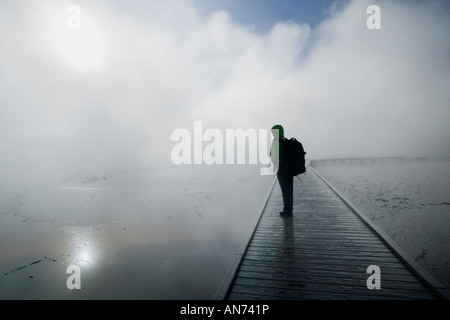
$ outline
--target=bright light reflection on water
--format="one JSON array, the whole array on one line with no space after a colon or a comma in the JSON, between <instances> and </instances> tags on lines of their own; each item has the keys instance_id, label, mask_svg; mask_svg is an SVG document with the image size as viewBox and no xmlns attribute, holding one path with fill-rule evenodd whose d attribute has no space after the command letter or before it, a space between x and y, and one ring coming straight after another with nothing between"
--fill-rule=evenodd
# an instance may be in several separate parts
<instances>
[{"instance_id":1,"label":"bright light reflection on water","mask_svg":"<svg viewBox=\"0 0 450 320\"><path fill-rule=\"evenodd\" d=\"M66 235L67 241L71 247L68 251L68 255L70 256L70 263L75 264L79 266L94 266L99 259L100 252L95 240L96 238L95 232L96 232L95 228L91 226L73 226L71 227L63 227L62 230Z\"/></svg>"}]
</instances>

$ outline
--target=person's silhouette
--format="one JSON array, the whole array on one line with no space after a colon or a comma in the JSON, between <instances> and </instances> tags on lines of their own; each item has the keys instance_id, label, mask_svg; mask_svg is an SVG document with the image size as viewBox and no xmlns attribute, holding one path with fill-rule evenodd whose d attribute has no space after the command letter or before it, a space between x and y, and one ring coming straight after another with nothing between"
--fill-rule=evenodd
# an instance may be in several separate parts
<instances>
[{"instance_id":1,"label":"person's silhouette","mask_svg":"<svg viewBox=\"0 0 450 320\"><path fill-rule=\"evenodd\" d=\"M278 180L282 193L284 208L283 206L283 211L280 212L280 215L290 217L293 215L293 177L287 170L285 163L286 158L285 147L286 139L284 136L284 128L280 125L276 125L272 127L272 133L274 137L272 142L270 154L274 168L277 173Z\"/></svg>"}]
</instances>

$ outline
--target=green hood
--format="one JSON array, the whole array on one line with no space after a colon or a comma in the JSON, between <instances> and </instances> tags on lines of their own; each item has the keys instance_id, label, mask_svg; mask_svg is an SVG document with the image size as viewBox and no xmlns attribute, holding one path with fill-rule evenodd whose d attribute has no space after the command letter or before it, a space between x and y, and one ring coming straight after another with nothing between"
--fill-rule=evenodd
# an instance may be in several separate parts
<instances>
[{"instance_id":1,"label":"green hood","mask_svg":"<svg viewBox=\"0 0 450 320\"><path fill-rule=\"evenodd\" d=\"M274 125L271 130L272 130L272 133L275 139L282 138L284 138L284 128L280 125Z\"/></svg>"}]
</instances>

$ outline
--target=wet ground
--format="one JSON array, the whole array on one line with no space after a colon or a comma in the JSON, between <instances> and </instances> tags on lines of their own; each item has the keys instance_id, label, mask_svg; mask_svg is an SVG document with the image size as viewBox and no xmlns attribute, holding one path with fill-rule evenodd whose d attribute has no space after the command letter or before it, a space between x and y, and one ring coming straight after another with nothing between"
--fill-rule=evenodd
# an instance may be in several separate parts
<instances>
[{"instance_id":1,"label":"wet ground","mask_svg":"<svg viewBox=\"0 0 450 320\"><path fill-rule=\"evenodd\" d=\"M211 299L234 258L234 254L253 220L274 177L259 176L258 170L249 170L244 168L206 167L196 169L185 167L179 167L171 170L125 172L106 175L74 174L55 183L46 182L41 185L28 186L12 195L4 195L0 204L0 299ZM67 280L76 273L67 273L71 265L79 266L81 289L68 290Z\"/></svg>"}]
</instances>

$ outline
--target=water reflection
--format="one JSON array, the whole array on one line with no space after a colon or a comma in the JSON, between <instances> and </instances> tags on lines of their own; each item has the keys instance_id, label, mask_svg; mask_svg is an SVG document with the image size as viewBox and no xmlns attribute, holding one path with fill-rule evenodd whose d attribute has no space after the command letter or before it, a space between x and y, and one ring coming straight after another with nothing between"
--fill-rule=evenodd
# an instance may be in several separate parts
<instances>
[{"instance_id":1,"label":"water reflection","mask_svg":"<svg viewBox=\"0 0 450 320\"><path fill-rule=\"evenodd\" d=\"M295 244L295 229L292 217L283 217L283 230L282 247L281 251L283 260L290 264L294 264L296 259Z\"/></svg>"},{"instance_id":2,"label":"water reflection","mask_svg":"<svg viewBox=\"0 0 450 320\"><path fill-rule=\"evenodd\" d=\"M71 226L63 228L69 247L67 251L69 259L68 264L75 264L79 266L91 267L98 263L101 255L101 251L97 242L98 234L98 229L92 226Z\"/></svg>"},{"instance_id":3,"label":"water reflection","mask_svg":"<svg viewBox=\"0 0 450 320\"><path fill-rule=\"evenodd\" d=\"M0 275L0 298L116 299L206 299L213 296L225 273L236 249L244 236L272 181L271 177L262 177L244 169L237 172L214 169L214 175L209 171L176 168L177 170L153 170L142 172L131 172L94 176L75 175L56 184L52 182L29 186L27 193L14 192L0 201L0 271L8 275ZM65 286L68 278L67 267L77 265L81 270L81 290L70 290Z\"/></svg>"}]
</instances>

